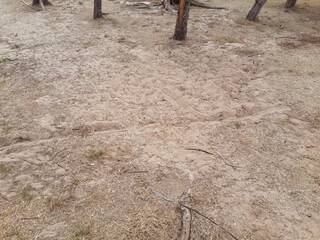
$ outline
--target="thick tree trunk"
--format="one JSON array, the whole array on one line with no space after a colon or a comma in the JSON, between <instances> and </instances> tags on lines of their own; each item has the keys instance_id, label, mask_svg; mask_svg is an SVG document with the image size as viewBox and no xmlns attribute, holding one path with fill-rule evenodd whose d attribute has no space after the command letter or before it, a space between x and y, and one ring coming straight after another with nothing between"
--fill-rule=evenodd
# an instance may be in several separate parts
<instances>
[{"instance_id":1,"label":"thick tree trunk","mask_svg":"<svg viewBox=\"0 0 320 240\"><path fill-rule=\"evenodd\" d=\"M33 5L41 4L40 3L40 1L38 0L33 0L32 6ZM43 4L46 5L53 5L47 0L43 0Z\"/></svg>"},{"instance_id":2,"label":"thick tree trunk","mask_svg":"<svg viewBox=\"0 0 320 240\"><path fill-rule=\"evenodd\" d=\"M94 0L94 10L93 17L94 19L101 18L103 16L102 11L102 0Z\"/></svg>"},{"instance_id":3,"label":"thick tree trunk","mask_svg":"<svg viewBox=\"0 0 320 240\"><path fill-rule=\"evenodd\" d=\"M285 3L285 8L291 8L295 6L297 0L287 0L286 5Z\"/></svg>"},{"instance_id":4,"label":"thick tree trunk","mask_svg":"<svg viewBox=\"0 0 320 240\"><path fill-rule=\"evenodd\" d=\"M174 37L175 40L179 40L181 41L186 39L187 31L187 23L189 15L190 5L190 0L180 0L178 13L175 30Z\"/></svg>"},{"instance_id":5,"label":"thick tree trunk","mask_svg":"<svg viewBox=\"0 0 320 240\"><path fill-rule=\"evenodd\" d=\"M266 2L268 0L255 0L255 4L254 5L248 14L246 18L246 19L250 21L254 21L259 13L261 9Z\"/></svg>"}]
</instances>

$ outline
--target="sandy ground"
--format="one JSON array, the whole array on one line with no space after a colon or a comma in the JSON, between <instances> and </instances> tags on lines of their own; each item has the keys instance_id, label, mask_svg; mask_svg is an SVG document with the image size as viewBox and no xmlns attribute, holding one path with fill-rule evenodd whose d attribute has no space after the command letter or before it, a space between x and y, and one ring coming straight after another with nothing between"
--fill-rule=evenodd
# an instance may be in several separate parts
<instances>
[{"instance_id":1,"label":"sandy ground","mask_svg":"<svg viewBox=\"0 0 320 240\"><path fill-rule=\"evenodd\" d=\"M285 12L283 8L284 1L270 0L263 9L256 24L243 20L254 1L217 0L209 3L216 6L224 6L230 10L212 10L192 8L190 14L188 40L182 43L171 40L175 24L175 16L156 9L141 9L124 5L117 1L103 1L104 11L110 13L102 20L92 21L92 1L73 1L51 0L54 5L43 11L36 11L18 1L0 0L0 60L8 58L13 61L0 62L0 239L178 239L181 227L181 214L176 204L167 202L152 194L153 189L177 201L191 188L192 192L191 206L220 224L240 239L320 239L320 1L299 1L295 10ZM232 239L227 234L203 218L193 214L192 239Z\"/></svg>"}]
</instances>

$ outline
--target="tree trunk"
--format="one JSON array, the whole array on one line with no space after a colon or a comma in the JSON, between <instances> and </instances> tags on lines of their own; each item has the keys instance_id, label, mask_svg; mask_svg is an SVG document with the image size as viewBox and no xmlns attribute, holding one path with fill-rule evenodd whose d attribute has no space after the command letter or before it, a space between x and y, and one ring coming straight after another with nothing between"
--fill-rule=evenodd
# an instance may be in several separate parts
<instances>
[{"instance_id":1,"label":"tree trunk","mask_svg":"<svg viewBox=\"0 0 320 240\"><path fill-rule=\"evenodd\" d=\"M190 0L180 0L178 13L175 30L174 37L175 40L179 40L181 41L186 39L187 31L187 21L189 16L190 4Z\"/></svg>"},{"instance_id":2,"label":"tree trunk","mask_svg":"<svg viewBox=\"0 0 320 240\"><path fill-rule=\"evenodd\" d=\"M259 13L261 9L266 2L268 0L255 0L255 4L254 5L248 14L246 18L246 19L250 21L254 21ZM289 1L291 0L287 0Z\"/></svg>"},{"instance_id":3,"label":"tree trunk","mask_svg":"<svg viewBox=\"0 0 320 240\"><path fill-rule=\"evenodd\" d=\"M40 3L40 1L38 0L33 0L32 6L33 5L41 4ZM46 5L53 5L47 0L43 0L43 4Z\"/></svg>"},{"instance_id":4,"label":"tree trunk","mask_svg":"<svg viewBox=\"0 0 320 240\"><path fill-rule=\"evenodd\" d=\"M286 5L285 3L285 8L293 8L295 5L297 0L287 0Z\"/></svg>"},{"instance_id":5,"label":"tree trunk","mask_svg":"<svg viewBox=\"0 0 320 240\"><path fill-rule=\"evenodd\" d=\"M94 10L93 17L94 19L101 18L103 16L102 11L102 0L94 0Z\"/></svg>"}]
</instances>

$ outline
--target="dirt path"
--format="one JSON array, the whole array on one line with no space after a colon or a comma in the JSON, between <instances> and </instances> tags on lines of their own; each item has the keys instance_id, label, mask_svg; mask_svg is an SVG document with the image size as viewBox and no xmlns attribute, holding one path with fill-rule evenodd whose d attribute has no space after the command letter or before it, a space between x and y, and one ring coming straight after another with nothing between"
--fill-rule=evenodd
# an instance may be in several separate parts
<instances>
[{"instance_id":1,"label":"dirt path","mask_svg":"<svg viewBox=\"0 0 320 240\"><path fill-rule=\"evenodd\" d=\"M320 14L320 1L300 1L294 11L283 13L282 1L270 1L262 11L259 23L249 23L243 20L253 1L215 1L210 4L227 7L227 12L192 8L189 24L188 42L182 43L171 41L176 16L156 10L130 8L117 2L103 2L105 11L110 13L104 20L92 21L92 1L52 1L54 5L43 11L35 11L19 2L0 0L0 59L7 58L12 60L0 64L0 239L177 239L180 229L180 213L175 206L158 198L150 192L156 190L175 200L179 199L188 189L192 189L191 206L218 222L240 239L320 239ZM194 215L192 239L228 239L227 235L204 219Z\"/></svg>"}]
</instances>

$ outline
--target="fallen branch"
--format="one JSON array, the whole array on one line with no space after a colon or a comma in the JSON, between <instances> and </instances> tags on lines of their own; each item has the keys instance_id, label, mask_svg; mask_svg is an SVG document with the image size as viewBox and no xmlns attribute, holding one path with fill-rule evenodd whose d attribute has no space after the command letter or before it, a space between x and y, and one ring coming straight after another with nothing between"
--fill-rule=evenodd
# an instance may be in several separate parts
<instances>
[{"instance_id":1,"label":"fallen branch","mask_svg":"<svg viewBox=\"0 0 320 240\"><path fill-rule=\"evenodd\" d=\"M186 205L180 201L179 200L178 204L201 216L208 220L215 225L221 229L226 233L232 237L233 239L238 240L240 240L232 234L219 224L214 221L208 217L196 210ZM165 200L169 202L173 202L174 201L164 195L156 191L152 190L153 193L157 196L164 200Z\"/></svg>"},{"instance_id":2,"label":"fallen branch","mask_svg":"<svg viewBox=\"0 0 320 240\"><path fill-rule=\"evenodd\" d=\"M180 207L182 212L182 221L181 236L181 240L190 240L191 234L191 225L192 219L191 210L185 207L181 204L180 203ZM187 204L190 205L191 199L191 190L189 187L188 193L183 197L182 201Z\"/></svg>"},{"instance_id":3,"label":"fallen branch","mask_svg":"<svg viewBox=\"0 0 320 240\"><path fill-rule=\"evenodd\" d=\"M193 6L199 7L202 8L210 9L223 10L228 10L227 8L221 7L215 7L199 2L195 0L191 0L190 5Z\"/></svg>"},{"instance_id":4,"label":"fallen branch","mask_svg":"<svg viewBox=\"0 0 320 240\"><path fill-rule=\"evenodd\" d=\"M30 5L24 1L22 0L21 2L28 6L32 6Z\"/></svg>"},{"instance_id":5,"label":"fallen branch","mask_svg":"<svg viewBox=\"0 0 320 240\"><path fill-rule=\"evenodd\" d=\"M142 170L138 171L132 171L126 172L129 174L142 173L146 173L150 172L145 170Z\"/></svg>"},{"instance_id":6,"label":"fallen branch","mask_svg":"<svg viewBox=\"0 0 320 240\"><path fill-rule=\"evenodd\" d=\"M0 197L9 202L11 202L8 198L1 193L0 192Z\"/></svg>"},{"instance_id":7,"label":"fallen branch","mask_svg":"<svg viewBox=\"0 0 320 240\"><path fill-rule=\"evenodd\" d=\"M208 217L196 210L183 204L184 203L179 202L180 205L194 212L208 220L215 225L231 236L233 239L238 240L239 240L238 238L233 235L233 234L228 231L223 227Z\"/></svg>"},{"instance_id":8,"label":"fallen branch","mask_svg":"<svg viewBox=\"0 0 320 240\"><path fill-rule=\"evenodd\" d=\"M157 196L161 198L166 201L170 202L174 202L172 200L160 193L156 191L152 190L153 193Z\"/></svg>"},{"instance_id":9,"label":"fallen branch","mask_svg":"<svg viewBox=\"0 0 320 240\"><path fill-rule=\"evenodd\" d=\"M207 151L205 150L200 149L196 148L186 148L186 150L198 151L211 155L215 156L216 154L225 164L226 165L232 167L235 171L238 168L242 168L241 166L237 166L233 165L230 163L228 163L226 159L221 156L218 152L215 152L215 154Z\"/></svg>"}]
</instances>

